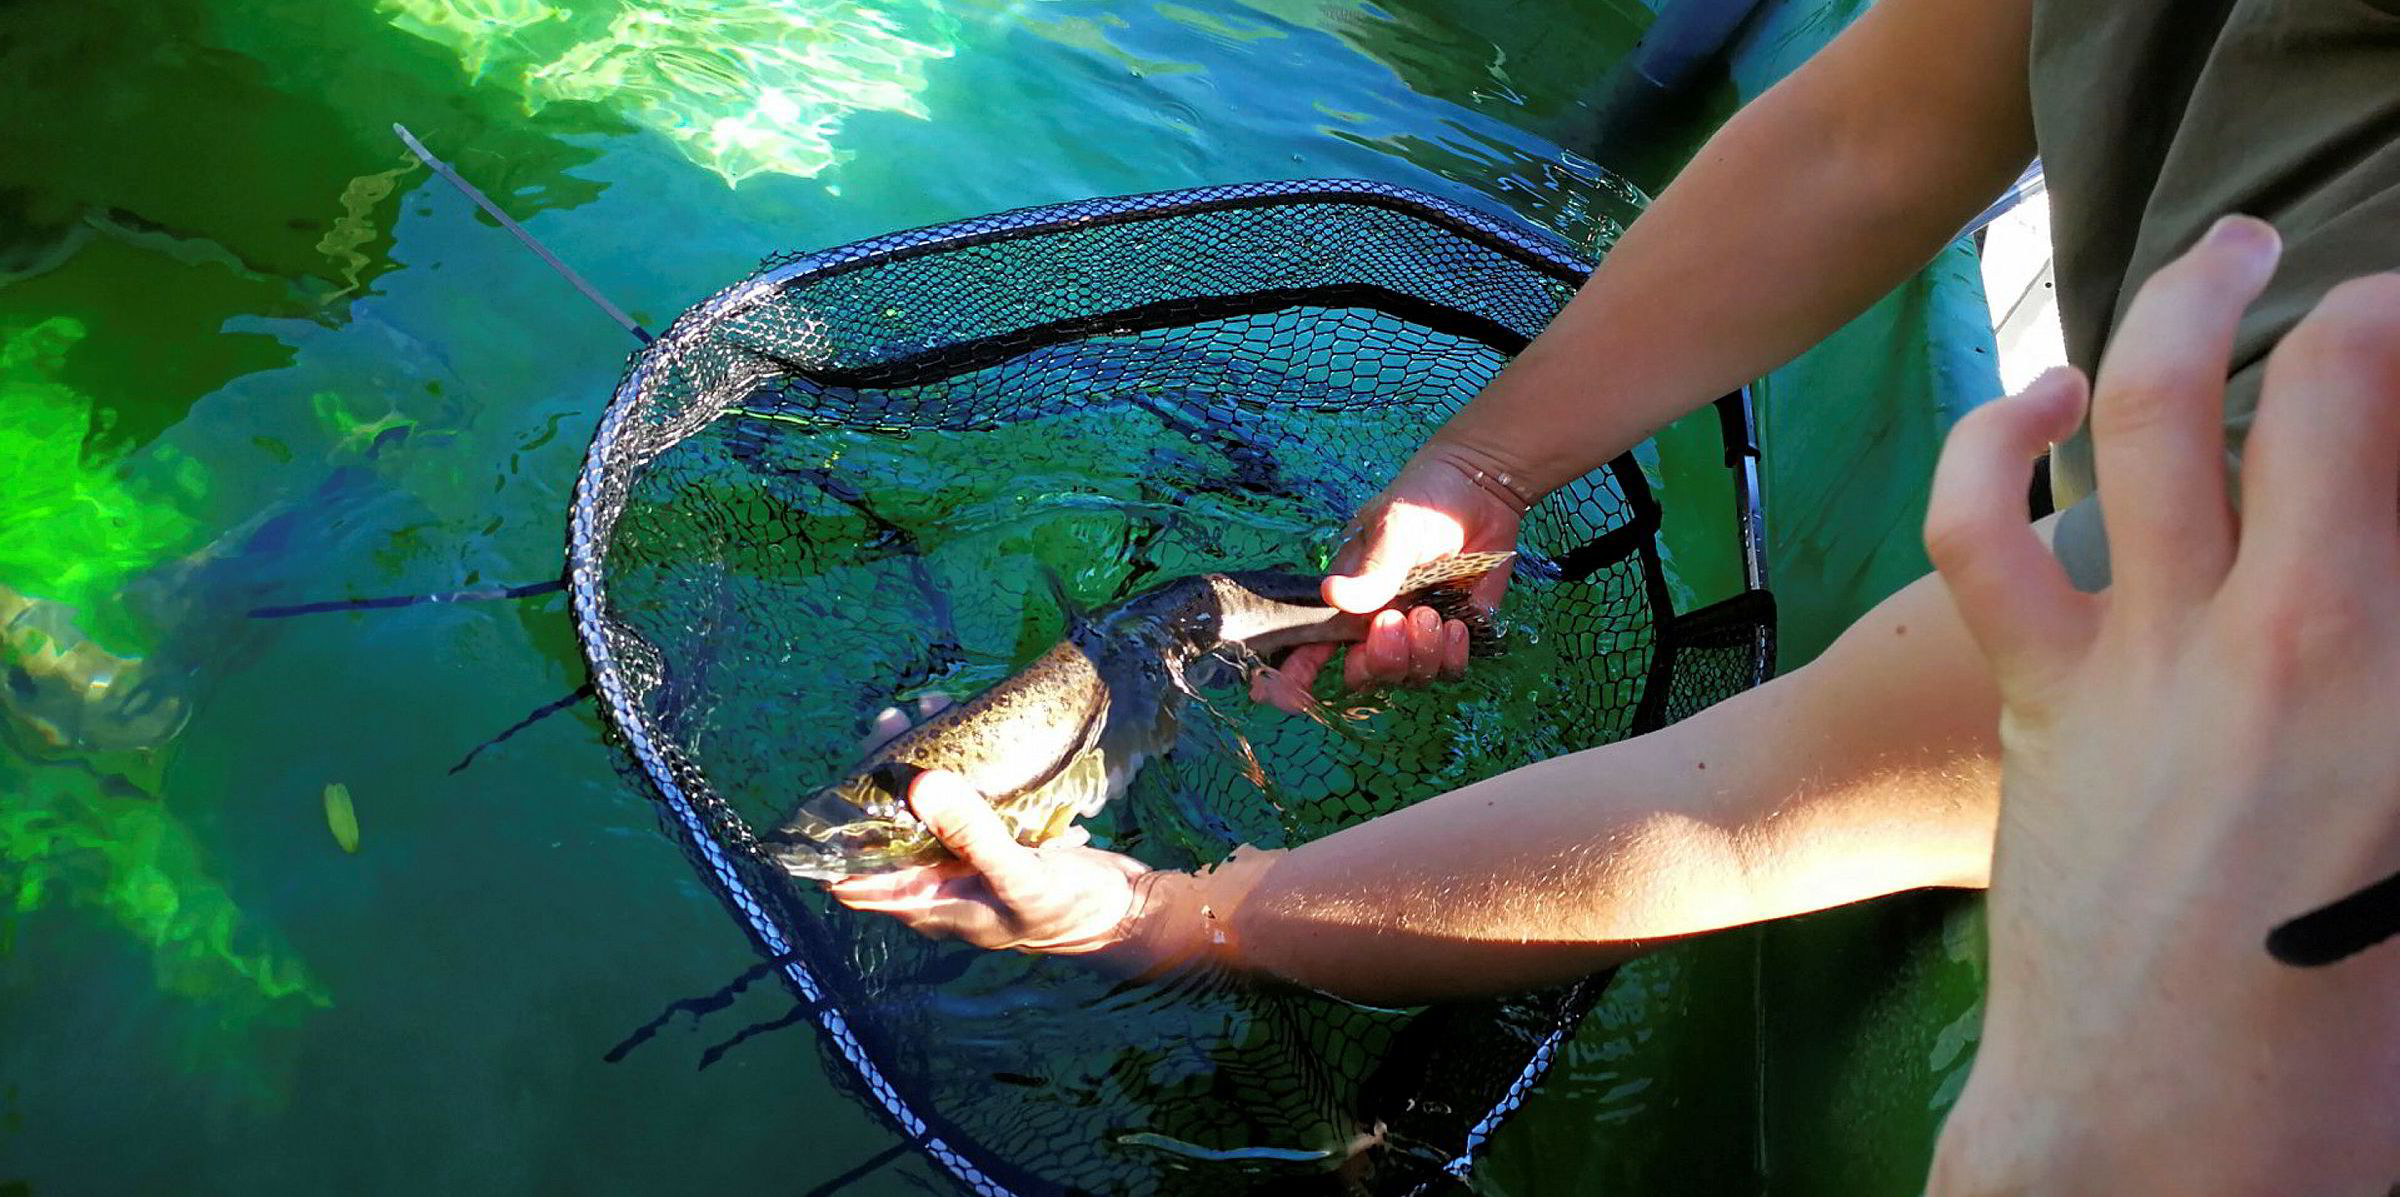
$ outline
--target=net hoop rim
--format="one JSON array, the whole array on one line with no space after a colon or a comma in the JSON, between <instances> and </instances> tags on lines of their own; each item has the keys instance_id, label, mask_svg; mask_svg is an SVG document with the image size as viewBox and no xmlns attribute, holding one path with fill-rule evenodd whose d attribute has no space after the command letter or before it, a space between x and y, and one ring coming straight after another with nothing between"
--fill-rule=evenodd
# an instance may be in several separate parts
<instances>
[{"instance_id":1,"label":"net hoop rim","mask_svg":"<svg viewBox=\"0 0 2400 1197\"><path fill-rule=\"evenodd\" d=\"M806 961L791 957L793 943L743 873L750 853L720 841L720 832L680 787L633 701L605 631L606 602L601 566L614 513L608 510L605 476L646 385L665 355L704 340L726 319L792 286L907 258L1082 228L1172 218L1199 212L1305 203L1350 204L1398 211L1506 256L1570 287L1580 284L1595 265L1554 234L1410 188L1361 179L1307 179L1181 189L1034 206L898 232L815 252L767 268L687 308L653 341L634 353L603 413L575 482L567 540L567 593L577 636L604 720L620 738L709 882L762 948L787 960L780 970L858 1081L907 1140L972 1191L990 1195L1057 1191L1057 1186L968 1156L976 1144L948 1142L882 1073ZM1463 1178L1489 1136L1544 1073L1571 1026L1561 1024L1546 1034L1498 1105L1481 1115L1459 1152L1441 1170Z\"/></svg>"}]
</instances>

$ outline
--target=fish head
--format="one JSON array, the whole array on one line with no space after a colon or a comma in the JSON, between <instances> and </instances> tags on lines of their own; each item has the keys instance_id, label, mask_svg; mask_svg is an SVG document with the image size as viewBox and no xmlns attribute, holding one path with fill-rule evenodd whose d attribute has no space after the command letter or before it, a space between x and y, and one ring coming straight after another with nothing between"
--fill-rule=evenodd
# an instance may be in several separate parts
<instances>
[{"instance_id":1,"label":"fish head","mask_svg":"<svg viewBox=\"0 0 2400 1197\"><path fill-rule=\"evenodd\" d=\"M769 857L791 875L826 880L929 863L943 857L939 843L908 806L905 796L919 769L901 762L887 760L859 771L805 799L775 831L760 838Z\"/></svg>"}]
</instances>

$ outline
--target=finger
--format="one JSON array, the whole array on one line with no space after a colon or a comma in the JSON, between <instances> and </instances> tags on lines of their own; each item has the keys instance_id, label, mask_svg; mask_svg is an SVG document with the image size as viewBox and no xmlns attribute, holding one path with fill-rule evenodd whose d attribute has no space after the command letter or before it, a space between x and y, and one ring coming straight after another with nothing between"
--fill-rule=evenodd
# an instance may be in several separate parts
<instances>
[{"instance_id":1,"label":"finger","mask_svg":"<svg viewBox=\"0 0 2400 1197\"><path fill-rule=\"evenodd\" d=\"M1355 574L1363 558L1366 547L1367 528L1380 524L1384 504L1379 501L1361 509L1342 529L1342 539L1328 567L1328 574Z\"/></svg>"},{"instance_id":2,"label":"finger","mask_svg":"<svg viewBox=\"0 0 2400 1197\"><path fill-rule=\"evenodd\" d=\"M1273 677L1287 691L1306 695L1313 687L1323 668L1340 649L1339 645L1331 643L1317 643L1299 646L1290 651L1276 668L1265 672L1265 676Z\"/></svg>"},{"instance_id":3,"label":"finger","mask_svg":"<svg viewBox=\"0 0 2400 1197\"><path fill-rule=\"evenodd\" d=\"M980 793L957 774L936 770L920 774L911 785L908 796L912 809L947 849L982 876L1000 902L1014 907L1039 889L1043 870L1035 851L1018 842L1008 827Z\"/></svg>"},{"instance_id":4,"label":"finger","mask_svg":"<svg viewBox=\"0 0 2400 1197\"><path fill-rule=\"evenodd\" d=\"M1346 571L1329 575L1322 584L1322 595L1328 603L1346 611L1365 615L1392 601L1409 568L1433 558L1458 551L1463 544L1465 532L1454 516L1404 501L1395 501L1369 522L1356 547L1357 563Z\"/></svg>"},{"instance_id":5,"label":"finger","mask_svg":"<svg viewBox=\"0 0 2400 1197\"><path fill-rule=\"evenodd\" d=\"M2237 324L2273 272L2280 244L2271 226L2250 217L2222 219L2194 248L2159 271L2144 285L2114 332L2100 368L2092 408L2092 436L2117 601L2144 612L2215 591L2233 558L2233 520L2225 486L2222 414L2227 368Z\"/></svg>"},{"instance_id":6,"label":"finger","mask_svg":"<svg viewBox=\"0 0 2400 1197\"><path fill-rule=\"evenodd\" d=\"M1443 649L1443 620L1432 608L1418 607L1408 612L1405 621L1408 650L1407 675L1411 682L1429 681L1440 671Z\"/></svg>"},{"instance_id":7,"label":"finger","mask_svg":"<svg viewBox=\"0 0 2400 1197\"><path fill-rule=\"evenodd\" d=\"M881 914L897 919L914 932L934 939L957 938L979 947L1003 947L1013 942L1013 935L1003 917L989 905L987 899L945 897L914 904L897 904L866 902L851 903L852 907L865 913Z\"/></svg>"},{"instance_id":8,"label":"finger","mask_svg":"<svg viewBox=\"0 0 2400 1197\"><path fill-rule=\"evenodd\" d=\"M940 865L909 871L918 874L910 888L899 892L879 893L865 887L846 887L834 896L853 909L891 914L897 917L913 918L952 902L966 901L992 907L994 899L984 878L963 862L952 860Z\"/></svg>"},{"instance_id":9,"label":"finger","mask_svg":"<svg viewBox=\"0 0 2400 1197\"><path fill-rule=\"evenodd\" d=\"M1444 677L1453 679L1462 678L1465 674L1468 660L1470 640L1466 624L1456 620L1446 621L1443 628L1444 636L1441 672Z\"/></svg>"},{"instance_id":10,"label":"finger","mask_svg":"<svg viewBox=\"0 0 2400 1197\"><path fill-rule=\"evenodd\" d=\"M1353 691L1374 688L1384 683L1369 672L1367 666L1367 646L1362 643L1351 646L1345 657L1343 671L1343 683L1345 688Z\"/></svg>"},{"instance_id":11,"label":"finger","mask_svg":"<svg viewBox=\"0 0 2400 1197\"><path fill-rule=\"evenodd\" d=\"M1316 679L1338 646L1330 644L1309 644L1293 649L1276 668L1258 671L1252 678L1251 691L1252 699L1291 713L1302 713L1311 699Z\"/></svg>"},{"instance_id":12,"label":"finger","mask_svg":"<svg viewBox=\"0 0 2400 1197\"><path fill-rule=\"evenodd\" d=\"M2400 274L2358 279L2335 288L2287 335L2269 359L2259 411L2250 436L2245 479L2243 559L2284 571L2306 562L2358 564L2388 573L2396 552L2395 512L2400 510Z\"/></svg>"},{"instance_id":13,"label":"finger","mask_svg":"<svg viewBox=\"0 0 2400 1197\"><path fill-rule=\"evenodd\" d=\"M1500 568L1492 571L1480 580L1469 590L1469 602L1486 613L1497 611L1514 572L1508 568Z\"/></svg>"},{"instance_id":14,"label":"finger","mask_svg":"<svg viewBox=\"0 0 2400 1197\"><path fill-rule=\"evenodd\" d=\"M929 898L936 893L944 882L962 875L971 875L972 870L960 860L945 860L932 865L903 869L885 873L848 877L829 883L825 888L831 896L847 905L856 905L861 901L887 902Z\"/></svg>"},{"instance_id":15,"label":"finger","mask_svg":"<svg viewBox=\"0 0 2400 1197\"><path fill-rule=\"evenodd\" d=\"M871 752L894 739L909 729L911 722L908 715L898 707L887 707L877 713L871 722L861 743L862 751Z\"/></svg>"},{"instance_id":16,"label":"finger","mask_svg":"<svg viewBox=\"0 0 2400 1197\"><path fill-rule=\"evenodd\" d=\"M1926 548L1968 629L2003 683L2027 670L2045 668L2079 646L2090 624L2089 600L2074 590L2060 565L2028 523L2026 498L2034 460L2044 447L2071 432L2082 414L2085 388L2079 373L2064 368L2046 373L2017 397L1993 401L1973 410L1954 427L1937 463L1925 529Z\"/></svg>"},{"instance_id":17,"label":"finger","mask_svg":"<svg viewBox=\"0 0 2400 1197\"><path fill-rule=\"evenodd\" d=\"M1398 683L1408 676L1409 649L1404 614L1395 610L1378 611L1371 621L1365 640L1352 648L1350 656L1358 663L1361 678L1368 685Z\"/></svg>"},{"instance_id":18,"label":"finger","mask_svg":"<svg viewBox=\"0 0 2400 1197\"><path fill-rule=\"evenodd\" d=\"M861 742L861 752L871 752L903 734L918 722L937 716L952 706L956 700L946 693L934 692L920 697L914 705L916 713L914 720L902 707L887 707L876 714Z\"/></svg>"}]
</instances>

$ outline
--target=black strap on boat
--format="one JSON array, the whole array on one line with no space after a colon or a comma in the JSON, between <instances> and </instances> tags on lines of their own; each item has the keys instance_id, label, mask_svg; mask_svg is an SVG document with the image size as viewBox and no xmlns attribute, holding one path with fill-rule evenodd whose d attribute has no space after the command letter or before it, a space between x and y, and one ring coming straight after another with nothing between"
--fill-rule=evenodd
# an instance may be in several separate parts
<instances>
[{"instance_id":1,"label":"black strap on boat","mask_svg":"<svg viewBox=\"0 0 2400 1197\"><path fill-rule=\"evenodd\" d=\"M2326 906L2291 920L2274 929L2266 938L2266 949L2277 961L2296 967L2319 967L2334 964L2400 934L2400 873L2396 873Z\"/></svg>"}]
</instances>

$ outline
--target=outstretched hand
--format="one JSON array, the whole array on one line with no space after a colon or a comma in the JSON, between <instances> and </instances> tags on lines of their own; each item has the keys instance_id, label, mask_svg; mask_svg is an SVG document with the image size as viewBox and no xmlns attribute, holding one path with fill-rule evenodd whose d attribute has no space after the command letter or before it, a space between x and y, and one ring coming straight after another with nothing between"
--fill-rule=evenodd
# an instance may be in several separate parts
<instances>
[{"instance_id":1,"label":"outstretched hand","mask_svg":"<svg viewBox=\"0 0 2400 1197\"><path fill-rule=\"evenodd\" d=\"M1436 444L1419 453L1381 493L1358 512L1354 536L1335 559L1321 590L1326 603L1356 614L1376 613L1365 640L1348 648L1343 668L1344 682L1353 689L1462 676L1467 666L1468 634L1464 623L1444 620L1430 608L1385 611L1410 568L1452 553L1514 550L1525 506L1503 475L1478 466L1461 453ZM1252 698L1294 712L1307 706L1312 685L1341 646L1322 642L1294 648L1277 669L1259 672L1252 681ZM1497 607L1510 574L1499 569L1476 586L1472 599L1487 610Z\"/></svg>"},{"instance_id":2,"label":"outstretched hand","mask_svg":"<svg viewBox=\"0 0 2400 1197\"><path fill-rule=\"evenodd\" d=\"M2100 371L2091 416L2114 579L2104 594L2079 594L2021 516L2031 461L2077 427L2087 387L2067 370L1964 418L1942 454L1926 529L1928 550L2002 691L2003 799L1990 903L1991 977L1981 1056L1941 1143L1933 1192L2380 1192L2400 1170L2400 1109L2389 1099L2400 1070L2400 949L2369 949L2334 967L2304 971L2274 961L2264 947L2270 930L2400 866L2400 750L2392 679L2400 669L2400 275L2338 287L2281 342L2268 363L2237 516L2229 500L2221 425L2226 373L2237 323L2275 269L2276 237L2262 222L2235 218L2145 284L2122 321Z\"/></svg>"},{"instance_id":3,"label":"outstretched hand","mask_svg":"<svg viewBox=\"0 0 2400 1197\"><path fill-rule=\"evenodd\" d=\"M833 882L827 890L852 909L888 914L930 938L959 938L980 948L1083 955L1121 945L1138 904L1136 881L1150 870L1132 858L1089 847L1080 829L1037 847L1020 844L982 795L956 774L931 770L918 776L907 795L912 809L953 856L936 864Z\"/></svg>"}]
</instances>

